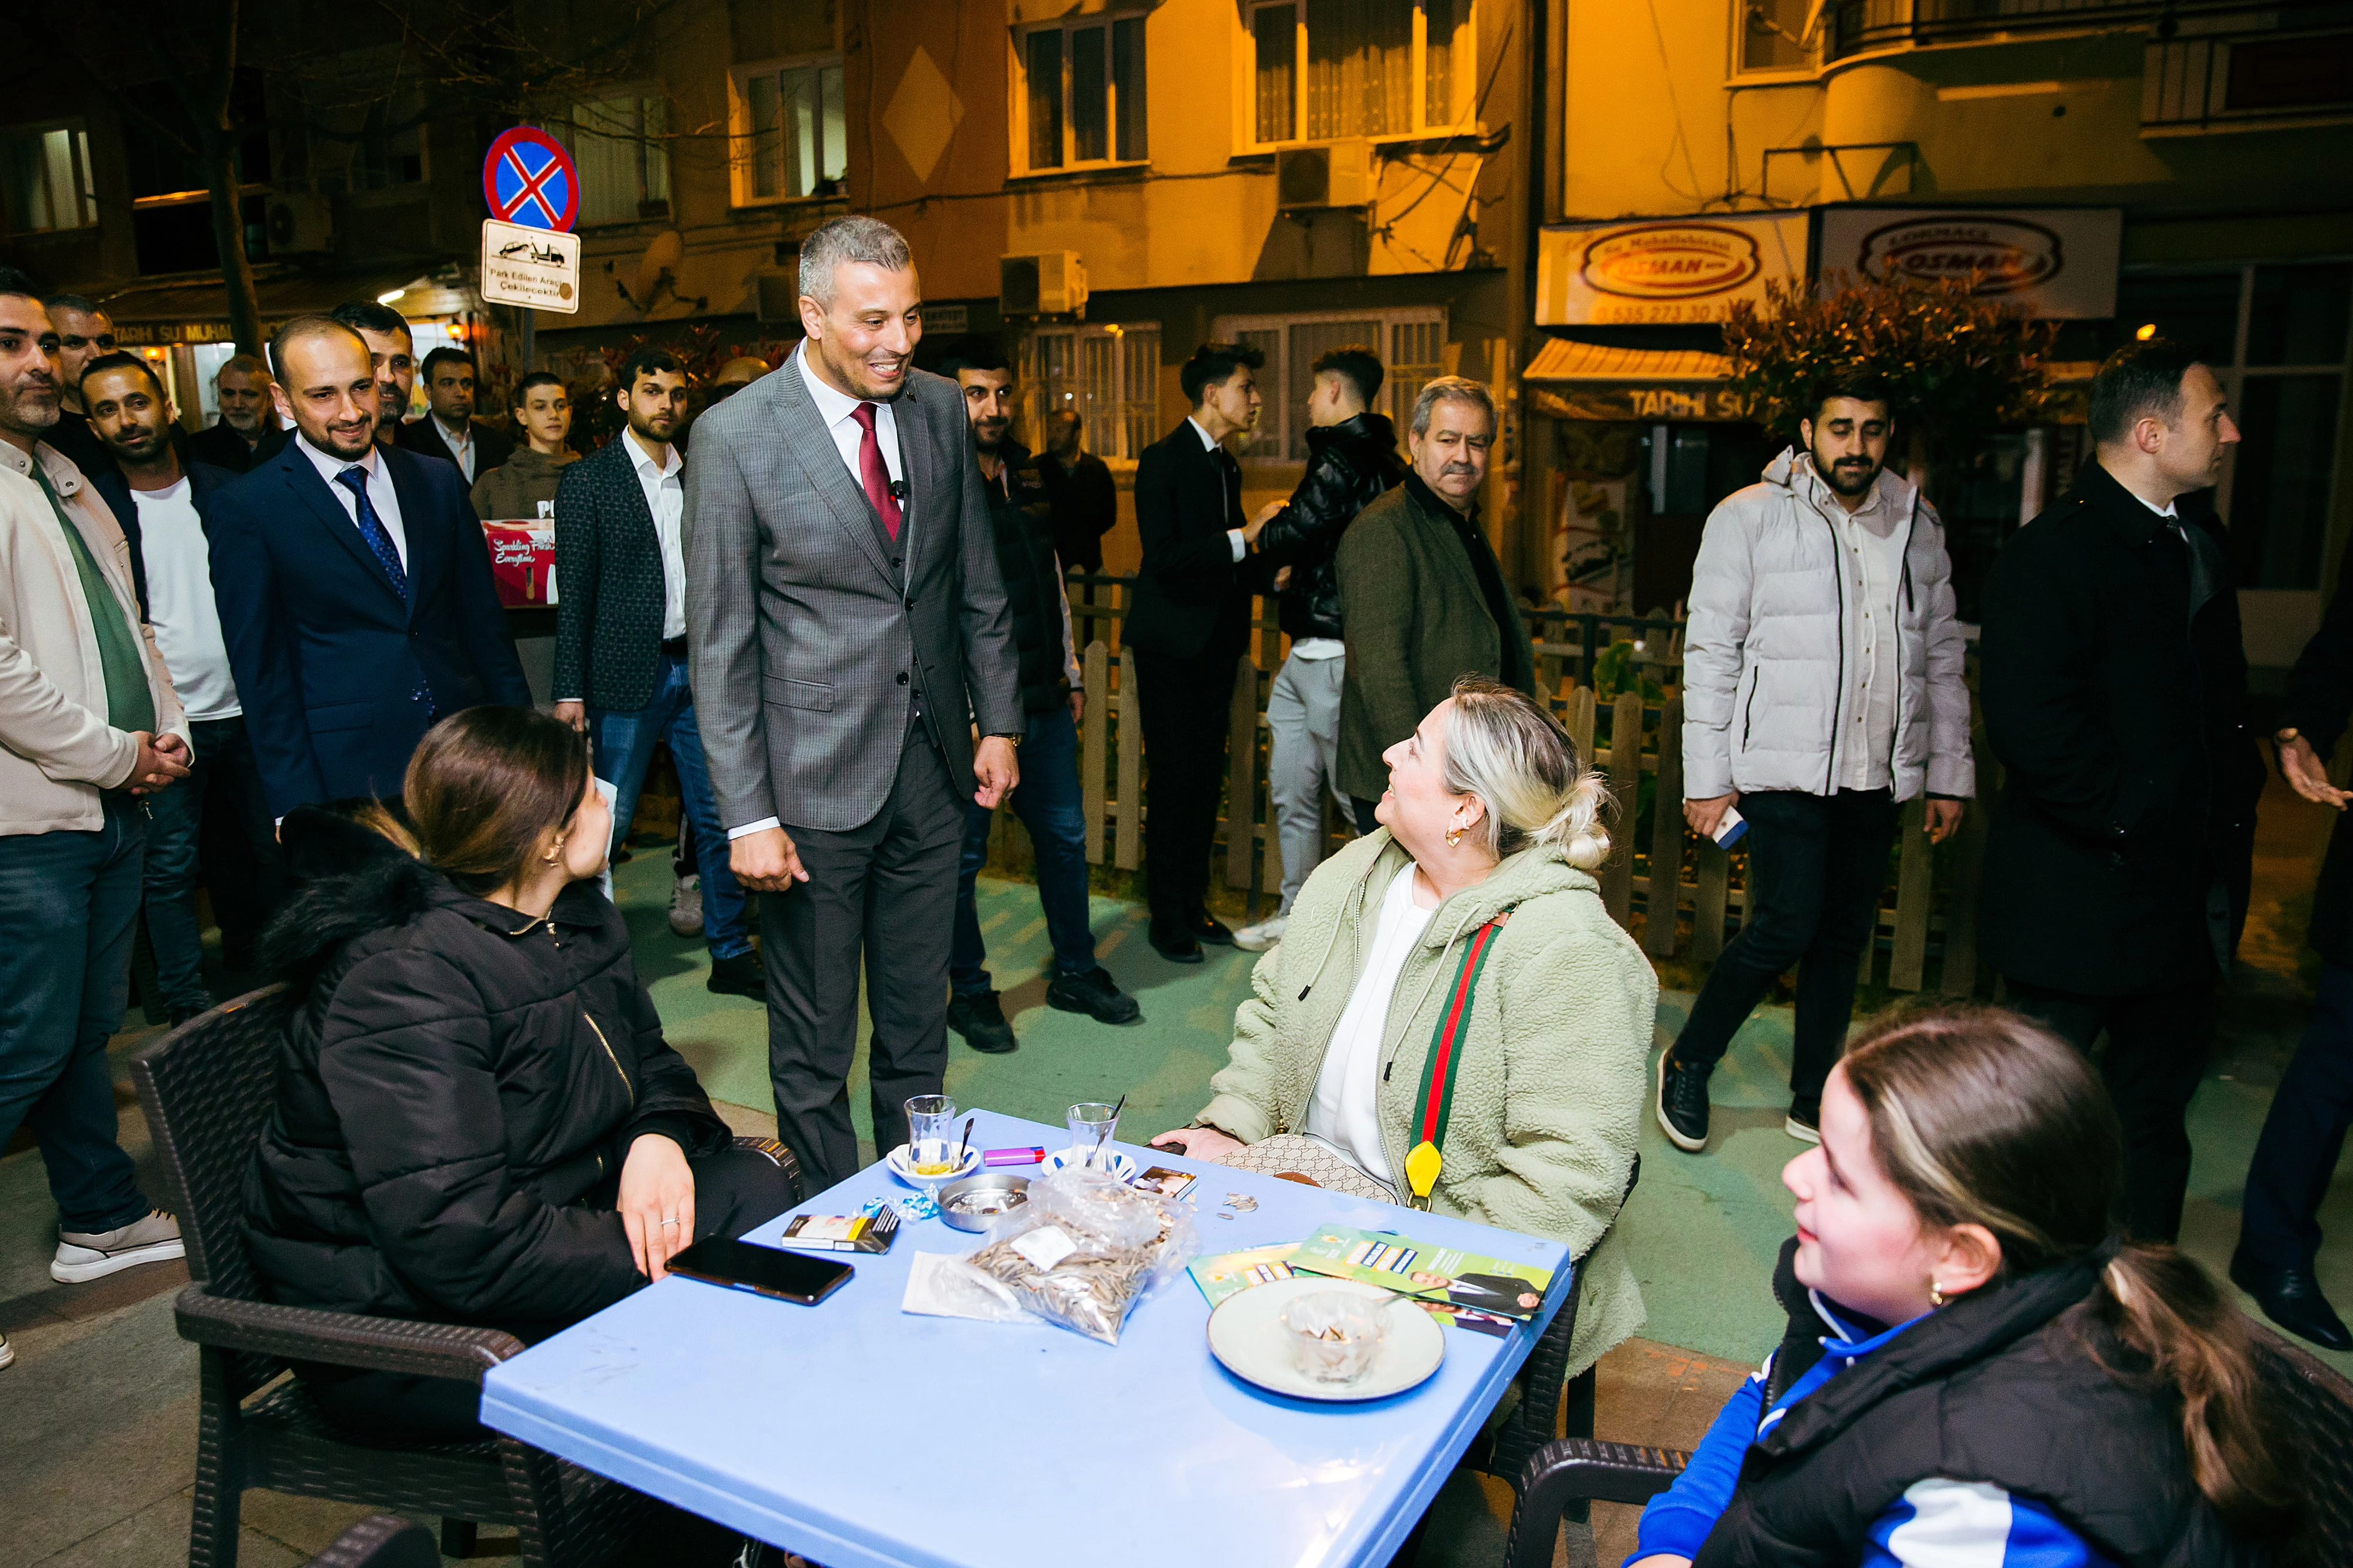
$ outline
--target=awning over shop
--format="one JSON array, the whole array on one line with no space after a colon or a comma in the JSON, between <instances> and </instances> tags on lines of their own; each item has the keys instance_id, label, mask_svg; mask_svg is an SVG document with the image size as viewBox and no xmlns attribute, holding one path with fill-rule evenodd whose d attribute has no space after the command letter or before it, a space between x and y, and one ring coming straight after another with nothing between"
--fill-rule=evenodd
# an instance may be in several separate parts
<instances>
[{"instance_id":1,"label":"awning over shop","mask_svg":"<svg viewBox=\"0 0 2353 1568\"><path fill-rule=\"evenodd\" d=\"M440 263L427 258L371 267L282 272L256 277L256 289L263 331L299 315L326 312L350 300L375 300L384 294L417 286L411 298L400 301L405 312L415 319L471 308L470 302L440 303L452 290L427 280ZM97 297L113 321L118 342L124 347L229 342L231 338L225 286L216 279L131 284Z\"/></svg>"},{"instance_id":2,"label":"awning over shop","mask_svg":"<svg viewBox=\"0 0 2353 1568\"><path fill-rule=\"evenodd\" d=\"M1535 412L1556 418L1644 423L1738 422L1744 416L1725 385L1730 363L1725 355L1706 351L1624 348L1552 338L1536 355L1524 374L1524 389ZM2053 362L2049 368L2055 396L2054 423L2082 423L2084 388L2098 367L2094 362Z\"/></svg>"}]
</instances>

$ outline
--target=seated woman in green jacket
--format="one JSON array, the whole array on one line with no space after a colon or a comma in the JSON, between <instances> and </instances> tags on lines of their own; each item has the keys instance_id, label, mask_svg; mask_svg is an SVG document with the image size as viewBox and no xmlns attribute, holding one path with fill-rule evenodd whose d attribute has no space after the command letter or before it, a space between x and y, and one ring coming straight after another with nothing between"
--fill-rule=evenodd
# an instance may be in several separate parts
<instances>
[{"instance_id":1,"label":"seated woman in green jacket","mask_svg":"<svg viewBox=\"0 0 2353 1568\"><path fill-rule=\"evenodd\" d=\"M1261 1165L1244 1146L1304 1135L1301 1164L1326 1184L1567 1243L1588 1269L1568 1370L1572 1376L1638 1329L1644 1314L1637 1283L1610 1229L1629 1188L1636 1155L1658 988L1649 962L1604 909L1591 869L1606 858L1605 787L1553 715L1519 691L1466 676L1409 736L1385 752L1390 784L1377 805L1380 829L1325 861L1302 889L1282 942L1256 964L1253 996L1239 1009L1229 1062L1212 1080L1213 1098L1193 1122L1154 1142L1198 1159ZM1437 1074L1427 1070L1451 1020L1452 1097L1438 1137L1424 1114Z\"/></svg>"}]
</instances>

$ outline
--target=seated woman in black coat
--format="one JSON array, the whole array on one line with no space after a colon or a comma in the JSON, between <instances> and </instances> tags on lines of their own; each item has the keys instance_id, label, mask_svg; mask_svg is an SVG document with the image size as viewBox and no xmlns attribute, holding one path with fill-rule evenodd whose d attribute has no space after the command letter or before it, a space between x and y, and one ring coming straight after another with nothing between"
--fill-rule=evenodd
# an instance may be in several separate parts
<instances>
[{"instance_id":1,"label":"seated woman in black coat","mask_svg":"<svg viewBox=\"0 0 2353 1568\"><path fill-rule=\"evenodd\" d=\"M663 1277L667 1260L694 1238L739 1235L792 1205L788 1177L772 1154L735 1146L686 1062L664 1042L659 1016L635 974L626 922L594 881L606 861L611 816L592 781L586 739L554 719L517 708L476 707L440 721L423 738L405 776L406 825L374 808L360 822L301 809L282 825L290 860L347 867L310 880L269 930L264 959L302 994L279 1063L276 1099L244 1188L251 1254L277 1300L349 1312L498 1327L530 1341L543 1337ZM307 1366L304 1376L328 1414L347 1425L391 1439L463 1435L474 1429L478 1390L444 1381Z\"/></svg>"},{"instance_id":2,"label":"seated woman in black coat","mask_svg":"<svg viewBox=\"0 0 2353 1568\"><path fill-rule=\"evenodd\" d=\"M1782 1252L1774 1289L1789 1315L1788 1334L1760 1373L1728 1403L1681 1479L1646 1508L1630 1568L1827 1564L2180 1565L2276 1562L2301 1527L2300 1477L2260 1387L2247 1324L2201 1270L2170 1247L2122 1244L2109 1227L2121 1178L2118 1123L2094 1071L2078 1053L2013 1014L1973 1008L1893 1016L1868 1026L1828 1079L1820 1144L1786 1168L1799 1233Z\"/></svg>"}]
</instances>

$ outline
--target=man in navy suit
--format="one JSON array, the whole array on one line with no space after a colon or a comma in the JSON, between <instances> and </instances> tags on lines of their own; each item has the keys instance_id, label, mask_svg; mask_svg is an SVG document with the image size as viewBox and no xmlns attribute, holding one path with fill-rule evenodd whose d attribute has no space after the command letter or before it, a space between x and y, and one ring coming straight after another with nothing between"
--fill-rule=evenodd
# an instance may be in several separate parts
<instances>
[{"instance_id":1,"label":"man in navy suit","mask_svg":"<svg viewBox=\"0 0 2353 1568\"><path fill-rule=\"evenodd\" d=\"M456 468L374 442L379 397L367 344L356 331L325 317L290 320L270 342L276 407L298 434L280 452L219 492L212 514L212 562L217 605L248 729L274 816L301 805L364 796L397 797L413 748L435 720L483 702L528 707L533 701L493 584L486 542Z\"/></svg>"}]
</instances>

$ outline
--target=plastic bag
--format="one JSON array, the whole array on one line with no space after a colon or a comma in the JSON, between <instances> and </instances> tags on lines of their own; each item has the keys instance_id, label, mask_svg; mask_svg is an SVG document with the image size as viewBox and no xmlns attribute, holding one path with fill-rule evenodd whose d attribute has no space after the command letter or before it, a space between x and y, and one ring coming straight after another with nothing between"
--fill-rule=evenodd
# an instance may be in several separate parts
<instances>
[{"instance_id":1,"label":"plastic bag","mask_svg":"<svg viewBox=\"0 0 2353 1568\"><path fill-rule=\"evenodd\" d=\"M902 1311L914 1314L970 1319L987 1321L1032 1321L1034 1316L1023 1308L1008 1287L953 1255L916 1252L902 1300Z\"/></svg>"},{"instance_id":2,"label":"plastic bag","mask_svg":"<svg viewBox=\"0 0 2353 1568\"><path fill-rule=\"evenodd\" d=\"M1114 1345L1127 1312L1148 1289L1186 1267L1197 1251L1197 1238L1188 1207L1132 1189L1104 1172L1071 1167L1029 1184L1028 1204L993 1233L988 1244L965 1260L973 1269L1008 1289L1021 1306L1044 1320Z\"/></svg>"}]
</instances>

